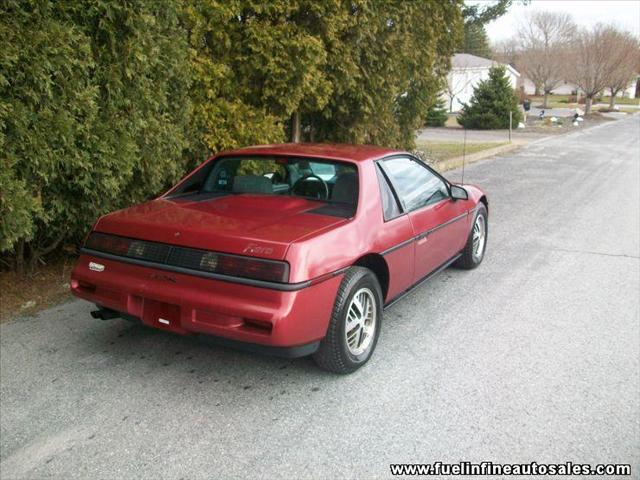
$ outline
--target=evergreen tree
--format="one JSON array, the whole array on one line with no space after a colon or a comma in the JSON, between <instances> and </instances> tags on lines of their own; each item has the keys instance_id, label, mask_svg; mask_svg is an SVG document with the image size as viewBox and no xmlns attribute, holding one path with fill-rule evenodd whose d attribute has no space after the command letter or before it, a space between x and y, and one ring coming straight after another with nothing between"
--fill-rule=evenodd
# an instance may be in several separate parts
<instances>
[{"instance_id":1,"label":"evergreen tree","mask_svg":"<svg viewBox=\"0 0 640 480\"><path fill-rule=\"evenodd\" d=\"M512 112L513 125L517 125L521 120L522 116L518 106L518 99L510 83L504 66L500 65L491 68L488 79L482 81L475 87L473 95L469 104L464 106L462 113L458 118L459 124L466 128L475 129L503 129L509 127L509 112Z\"/></svg>"},{"instance_id":2,"label":"evergreen tree","mask_svg":"<svg viewBox=\"0 0 640 480\"><path fill-rule=\"evenodd\" d=\"M191 89L193 138L190 155L198 162L207 153L253 144L286 141L285 125L294 113L302 109L322 109L327 101L332 89L325 72L327 52L319 33L320 29L341 28L339 0L318 1L306 0L265 2L260 0L248 0L240 2L220 2L216 0L191 2L185 9L183 17L188 36L194 73Z\"/></svg>"},{"instance_id":3,"label":"evergreen tree","mask_svg":"<svg viewBox=\"0 0 640 480\"><path fill-rule=\"evenodd\" d=\"M491 58L492 54L487 33L483 25L472 22L470 23L465 23L464 28L464 40L459 52L475 55L484 58Z\"/></svg>"},{"instance_id":4,"label":"evergreen tree","mask_svg":"<svg viewBox=\"0 0 640 480\"><path fill-rule=\"evenodd\" d=\"M506 13L512 4L514 0L496 0L492 2L486 2L468 3L463 6L462 13L464 20L464 34L460 42L457 47L457 51L461 53L467 53L486 58L491 58L492 54L487 34L485 28L486 24L500 17ZM525 5L529 0L521 0Z\"/></svg>"},{"instance_id":5,"label":"evergreen tree","mask_svg":"<svg viewBox=\"0 0 640 480\"><path fill-rule=\"evenodd\" d=\"M292 133L299 131L301 140L371 143L410 148L414 141L414 130L423 124L425 111L434 100L448 71L450 59L461 32L461 4L457 2L396 2L328 0L321 2L314 0L221 2L209 0L195 3L185 9L185 24L188 30L194 73L192 89L195 159L207 152L255 143L279 141L292 138Z\"/></svg>"},{"instance_id":6,"label":"evergreen tree","mask_svg":"<svg viewBox=\"0 0 640 480\"><path fill-rule=\"evenodd\" d=\"M448 118L446 103L443 98L442 100L441 98L428 110L425 124L429 127L442 127L445 125Z\"/></svg>"},{"instance_id":7,"label":"evergreen tree","mask_svg":"<svg viewBox=\"0 0 640 480\"><path fill-rule=\"evenodd\" d=\"M65 242L78 242L98 215L156 196L209 153L245 145L283 141L294 135L303 140L371 143L406 148L414 146L415 130L423 125L428 107L433 104L450 66L450 58L462 34L462 1L381 2L376 0L233 0L155 0L151 1L79 0L64 3L39 0L3 0L0 7L0 252L9 252L10 260L30 259L32 264Z\"/></svg>"},{"instance_id":8,"label":"evergreen tree","mask_svg":"<svg viewBox=\"0 0 640 480\"><path fill-rule=\"evenodd\" d=\"M190 78L185 36L179 25L177 4L171 0L158 0L151 2L122 2L104 1L47 2L31 0L8 0L0 4L0 205L0 251L13 250L17 268L21 269L26 257L33 267L39 259L67 240L79 240L99 215L155 195L178 178L184 171L181 160L189 108L187 95Z\"/></svg>"},{"instance_id":9,"label":"evergreen tree","mask_svg":"<svg viewBox=\"0 0 640 480\"><path fill-rule=\"evenodd\" d=\"M303 112L303 126L310 133L309 140L355 143L371 143L408 149L414 146L415 130L424 125L426 110L435 100L450 67L450 59L461 36L462 26L461 3L424 1L408 2L381 2L373 1L341 2L347 19L339 28L324 28L322 37L328 53L326 71L333 91L325 108Z\"/></svg>"}]
</instances>

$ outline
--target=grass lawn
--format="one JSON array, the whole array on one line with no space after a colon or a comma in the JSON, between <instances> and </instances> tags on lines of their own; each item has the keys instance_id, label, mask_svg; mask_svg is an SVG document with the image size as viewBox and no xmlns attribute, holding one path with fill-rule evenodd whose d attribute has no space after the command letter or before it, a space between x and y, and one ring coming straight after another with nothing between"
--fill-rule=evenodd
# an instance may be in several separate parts
<instances>
[{"instance_id":1,"label":"grass lawn","mask_svg":"<svg viewBox=\"0 0 640 480\"><path fill-rule=\"evenodd\" d=\"M622 107L615 111L617 112L631 114L639 111L638 109ZM596 107L595 111L602 112L609 112L609 108L607 107Z\"/></svg>"},{"instance_id":2,"label":"grass lawn","mask_svg":"<svg viewBox=\"0 0 640 480\"><path fill-rule=\"evenodd\" d=\"M568 95L553 95L553 94L548 97L549 102L551 102L564 103L564 104L568 103ZM531 95L526 97L529 98L533 104L538 103L542 103L544 99L544 96L540 95L540 96Z\"/></svg>"},{"instance_id":3,"label":"grass lawn","mask_svg":"<svg viewBox=\"0 0 640 480\"><path fill-rule=\"evenodd\" d=\"M549 95L548 100L548 108L574 108L579 105L575 103L568 103L568 95ZM544 96L529 96L532 106L538 107L542 107ZM584 108L584 106L581 107Z\"/></svg>"},{"instance_id":4,"label":"grass lawn","mask_svg":"<svg viewBox=\"0 0 640 480\"><path fill-rule=\"evenodd\" d=\"M616 97L615 102L616 105L639 105L640 103L640 99L632 98L626 98ZM609 104L610 98L610 96L602 96L600 102L598 103L604 103Z\"/></svg>"},{"instance_id":5,"label":"grass lawn","mask_svg":"<svg viewBox=\"0 0 640 480\"><path fill-rule=\"evenodd\" d=\"M463 152L463 143L434 142L418 141L417 144L417 149L425 153L427 157L439 160L444 160L456 157L462 156ZM485 150L503 146L509 142L467 142L465 152L468 155Z\"/></svg>"},{"instance_id":6,"label":"grass lawn","mask_svg":"<svg viewBox=\"0 0 640 480\"><path fill-rule=\"evenodd\" d=\"M568 101L569 95L549 95L548 100L548 108L574 108L579 105L575 103L569 103ZM640 105L640 99L617 97L616 100L616 105ZM542 96L528 96L534 106L541 106L545 97ZM611 96L602 96L593 103L604 103L608 105ZM580 104L581 108L584 109L584 104Z\"/></svg>"}]
</instances>

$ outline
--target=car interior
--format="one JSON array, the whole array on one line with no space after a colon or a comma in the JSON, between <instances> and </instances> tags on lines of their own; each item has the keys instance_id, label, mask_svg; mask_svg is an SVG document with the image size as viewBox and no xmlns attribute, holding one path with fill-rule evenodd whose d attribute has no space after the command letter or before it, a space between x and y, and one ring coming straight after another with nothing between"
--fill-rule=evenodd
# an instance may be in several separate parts
<instances>
[{"instance_id":1,"label":"car interior","mask_svg":"<svg viewBox=\"0 0 640 480\"><path fill-rule=\"evenodd\" d=\"M300 197L325 203L327 207L321 207L317 213L350 216L355 212L358 196L358 177L355 165L334 161L299 158L243 157L222 158L213 162L191 178L170 196L174 197L187 195L203 198L234 194L282 195Z\"/></svg>"}]
</instances>

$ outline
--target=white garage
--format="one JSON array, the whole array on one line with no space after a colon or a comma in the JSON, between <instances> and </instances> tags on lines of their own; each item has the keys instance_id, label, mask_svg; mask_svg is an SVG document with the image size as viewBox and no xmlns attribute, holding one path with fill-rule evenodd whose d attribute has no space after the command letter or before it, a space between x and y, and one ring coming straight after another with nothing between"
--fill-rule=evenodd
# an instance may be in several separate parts
<instances>
[{"instance_id":1,"label":"white garage","mask_svg":"<svg viewBox=\"0 0 640 480\"><path fill-rule=\"evenodd\" d=\"M495 65L500 65L499 62L469 54L462 53L453 55L452 62L452 68L448 75L443 97L446 102L446 106L449 112L457 112L471 99L475 87L479 82L488 78L490 68ZM509 65L504 65L511 84L514 89L516 88L520 74L514 68Z\"/></svg>"}]
</instances>

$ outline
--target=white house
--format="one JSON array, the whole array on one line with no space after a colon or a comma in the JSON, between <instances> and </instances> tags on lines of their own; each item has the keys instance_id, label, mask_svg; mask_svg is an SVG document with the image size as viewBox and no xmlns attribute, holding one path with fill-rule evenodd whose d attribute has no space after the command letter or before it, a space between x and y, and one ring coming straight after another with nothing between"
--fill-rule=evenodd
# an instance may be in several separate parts
<instances>
[{"instance_id":1,"label":"white house","mask_svg":"<svg viewBox=\"0 0 640 480\"><path fill-rule=\"evenodd\" d=\"M492 60L465 53L454 54L452 61L452 68L447 77L447 84L442 95L446 102L447 108L450 112L457 112L471 99L475 87L479 82L488 78L490 67L501 64ZM520 73L509 65L504 65L506 68L506 73L513 88L517 86Z\"/></svg>"}]
</instances>

